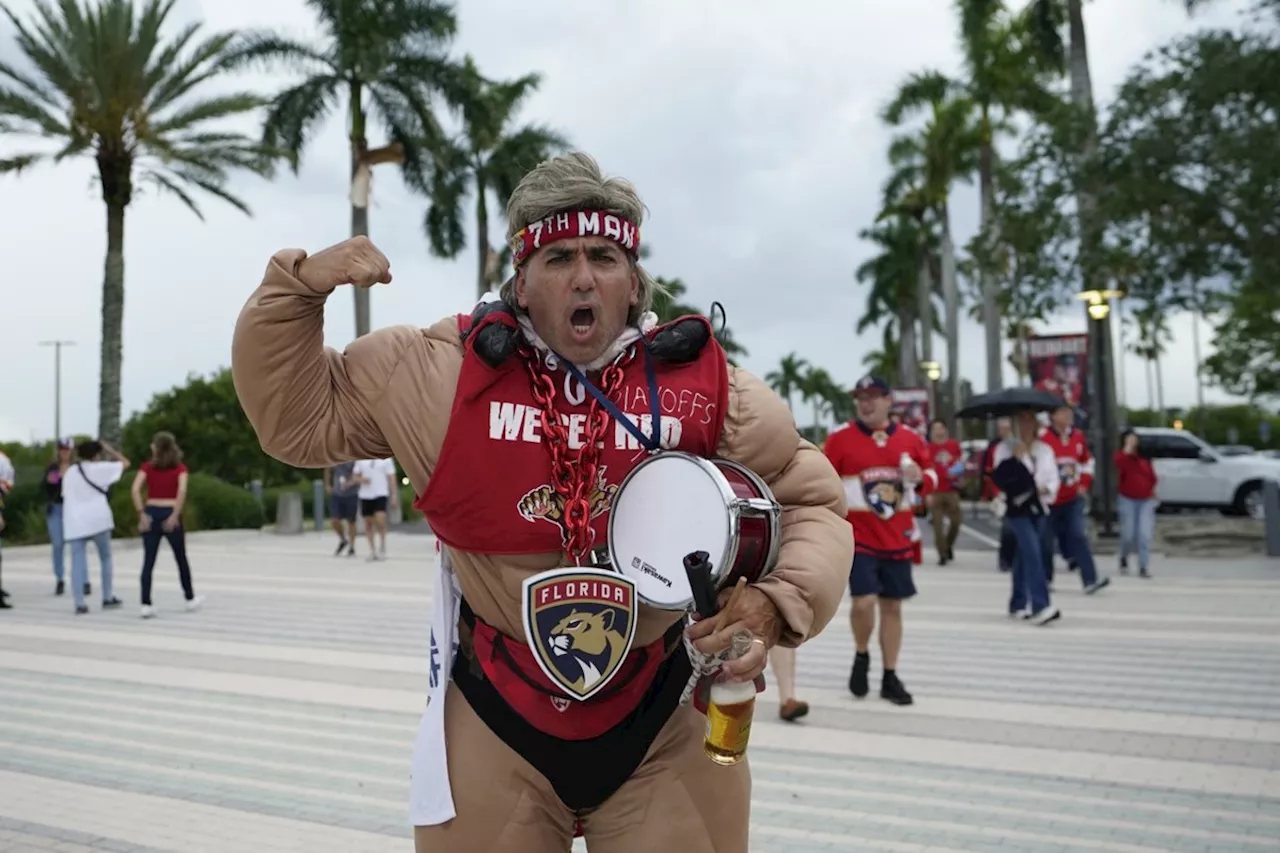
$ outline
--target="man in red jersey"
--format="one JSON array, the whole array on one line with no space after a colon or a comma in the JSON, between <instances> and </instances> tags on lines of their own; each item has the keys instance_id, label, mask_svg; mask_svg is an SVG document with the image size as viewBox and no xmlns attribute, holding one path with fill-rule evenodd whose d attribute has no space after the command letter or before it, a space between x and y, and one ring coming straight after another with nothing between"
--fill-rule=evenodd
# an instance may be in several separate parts
<instances>
[{"instance_id":1,"label":"man in red jersey","mask_svg":"<svg viewBox=\"0 0 1280 853\"><path fill-rule=\"evenodd\" d=\"M1052 579L1053 542L1055 538L1064 557L1079 569L1085 594L1093 594L1110 584L1109 577L1098 576L1085 529L1083 494L1087 492L1093 480L1094 464L1084 434L1073 426L1074 412L1071 406L1065 403L1052 412L1052 426L1043 430L1041 440L1053 451L1058 463L1060 485L1057 496L1049 510L1048 523L1044 526L1043 551L1048 579Z\"/></svg>"},{"instance_id":2,"label":"man in red jersey","mask_svg":"<svg viewBox=\"0 0 1280 853\"><path fill-rule=\"evenodd\" d=\"M938 480L937 489L927 500L930 506L935 545L938 551L940 566L954 560L954 545L961 528L963 516L957 486L958 480L963 476L964 456L959 442L951 438L946 423L940 419L935 419L930 426L930 454Z\"/></svg>"},{"instance_id":3,"label":"man in red jersey","mask_svg":"<svg viewBox=\"0 0 1280 853\"><path fill-rule=\"evenodd\" d=\"M914 518L911 506L915 491L927 497L935 491L939 479L932 467L927 445L917 433L890 421L891 398L888 384L878 377L867 376L858 381L853 392L857 405L857 418L831 433L823 450L843 480L856 549L848 581L853 603L850 618L857 651L848 687L858 699L868 694L869 642L876 623L877 601L879 606L880 640L883 668L881 697L898 705L912 705L912 697L895 673L902 640L902 601L916 594L912 573Z\"/></svg>"}]
</instances>

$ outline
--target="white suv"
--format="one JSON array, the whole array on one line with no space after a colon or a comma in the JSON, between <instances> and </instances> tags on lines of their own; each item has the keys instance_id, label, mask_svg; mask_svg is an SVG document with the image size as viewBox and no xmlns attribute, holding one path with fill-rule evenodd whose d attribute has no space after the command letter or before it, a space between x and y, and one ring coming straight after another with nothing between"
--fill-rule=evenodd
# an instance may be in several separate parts
<instances>
[{"instance_id":1,"label":"white suv","mask_svg":"<svg viewBox=\"0 0 1280 853\"><path fill-rule=\"evenodd\" d=\"M1157 493L1163 508L1216 508L1229 515L1247 515L1257 519L1263 516L1262 486L1265 479L1280 480L1280 460L1256 455L1240 456L1224 456L1192 433L1170 428L1136 427L1144 454L1151 458L1158 478Z\"/></svg>"}]
</instances>

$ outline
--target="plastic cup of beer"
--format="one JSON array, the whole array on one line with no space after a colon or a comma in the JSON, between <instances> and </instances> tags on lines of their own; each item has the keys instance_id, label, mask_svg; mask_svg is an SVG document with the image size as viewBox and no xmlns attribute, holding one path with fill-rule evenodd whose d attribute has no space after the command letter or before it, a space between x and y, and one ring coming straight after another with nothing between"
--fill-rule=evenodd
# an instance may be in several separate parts
<instances>
[{"instance_id":1,"label":"plastic cup of beer","mask_svg":"<svg viewBox=\"0 0 1280 853\"><path fill-rule=\"evenodd\" d=\"M739 763L745 756L749 740L756 696L754 681L743 682L714 682L711 687L708 703L706 735L704 739L704 752L715 763L727 766ZM745 639L740 635L734 638L731 659L738 658L750 648L752 641L750 634L746 634Z\"/></svg>"}]
</instances>

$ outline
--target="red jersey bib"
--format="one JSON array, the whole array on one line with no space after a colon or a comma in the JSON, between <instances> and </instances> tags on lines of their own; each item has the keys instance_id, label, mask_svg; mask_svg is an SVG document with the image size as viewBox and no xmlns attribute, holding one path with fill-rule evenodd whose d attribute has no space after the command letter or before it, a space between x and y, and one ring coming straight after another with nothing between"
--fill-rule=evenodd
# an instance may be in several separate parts
<instances>
[{"instance_id":1,"label":"red jersey bib","mask_svg":"<svg viewBox=\"0 0 1280 853\"><path fill-rule=\"evenodd\" d=\"M552 485L551 456L542 442L542 410L534 398L524 358L514 354L492 368L473 351L479 331L491 321L516 326L508 314L496 313L485 316L468 337L447 433L427 488L416 504L441 542L459 551L492 554L526 554L562 551L567 543L562 501ZM713 336L697 357L685 364L656 363L662 446L706 457L714 455L723 427L728 390L727 360ZM597 480L591 491L594 548L605 544L610 500L624 477L647 455L637 438L620 423L611 423L600 451ZM557 405L573 454L581 448L592 396L566 372L558 368L552 376L557 392ZM647 436L652 434L652 407L646 381L644 351L629 363L614 404Z\"/></svg>"}]
</instances>

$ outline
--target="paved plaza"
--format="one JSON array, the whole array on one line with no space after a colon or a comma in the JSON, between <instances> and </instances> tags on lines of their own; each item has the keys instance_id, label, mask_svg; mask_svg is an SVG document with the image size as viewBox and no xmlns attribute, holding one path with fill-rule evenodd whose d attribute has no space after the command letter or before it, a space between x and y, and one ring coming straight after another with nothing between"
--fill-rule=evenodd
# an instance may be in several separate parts
<instances>
[{"instance_id":1,"label":"paved plaza","mask_svg":"<svg viewBox=\"0 0 1280 853\"><path fill-rule=\"evenodd\" d=\"M1042 629L1006 620L1007 579L990 565L993 554L971 551L946 569L927 564L919 573L920 596L910 604L902 676L917 698L915 707L897 709L876 698L854 701L845 688L852 651L846 609L800 654L800 689L814 711L799 725L779 723L771 693L762 695L750 751L754 775L752 853L813 851L1111 853L1280 852L1280 561L1157 562L1155 579L1118 578L1101 596L1085 599L1074 575L1061 575L1057 584L1064 620ZM193 535L189 543L197 590L209 596L203 611L185 614L168 551L157 568L156 620L137 618L137 545L116 543L119 611L74 617L70 597L54 598L47 549L6 548L3 578L17 609L0 613L0 851L183 853L407 853L413 849L407 819L408 760L425 691L432 538L393 534L384 564L331 557L331 536L230 532Z\"/></svg>"}]
</instances>

